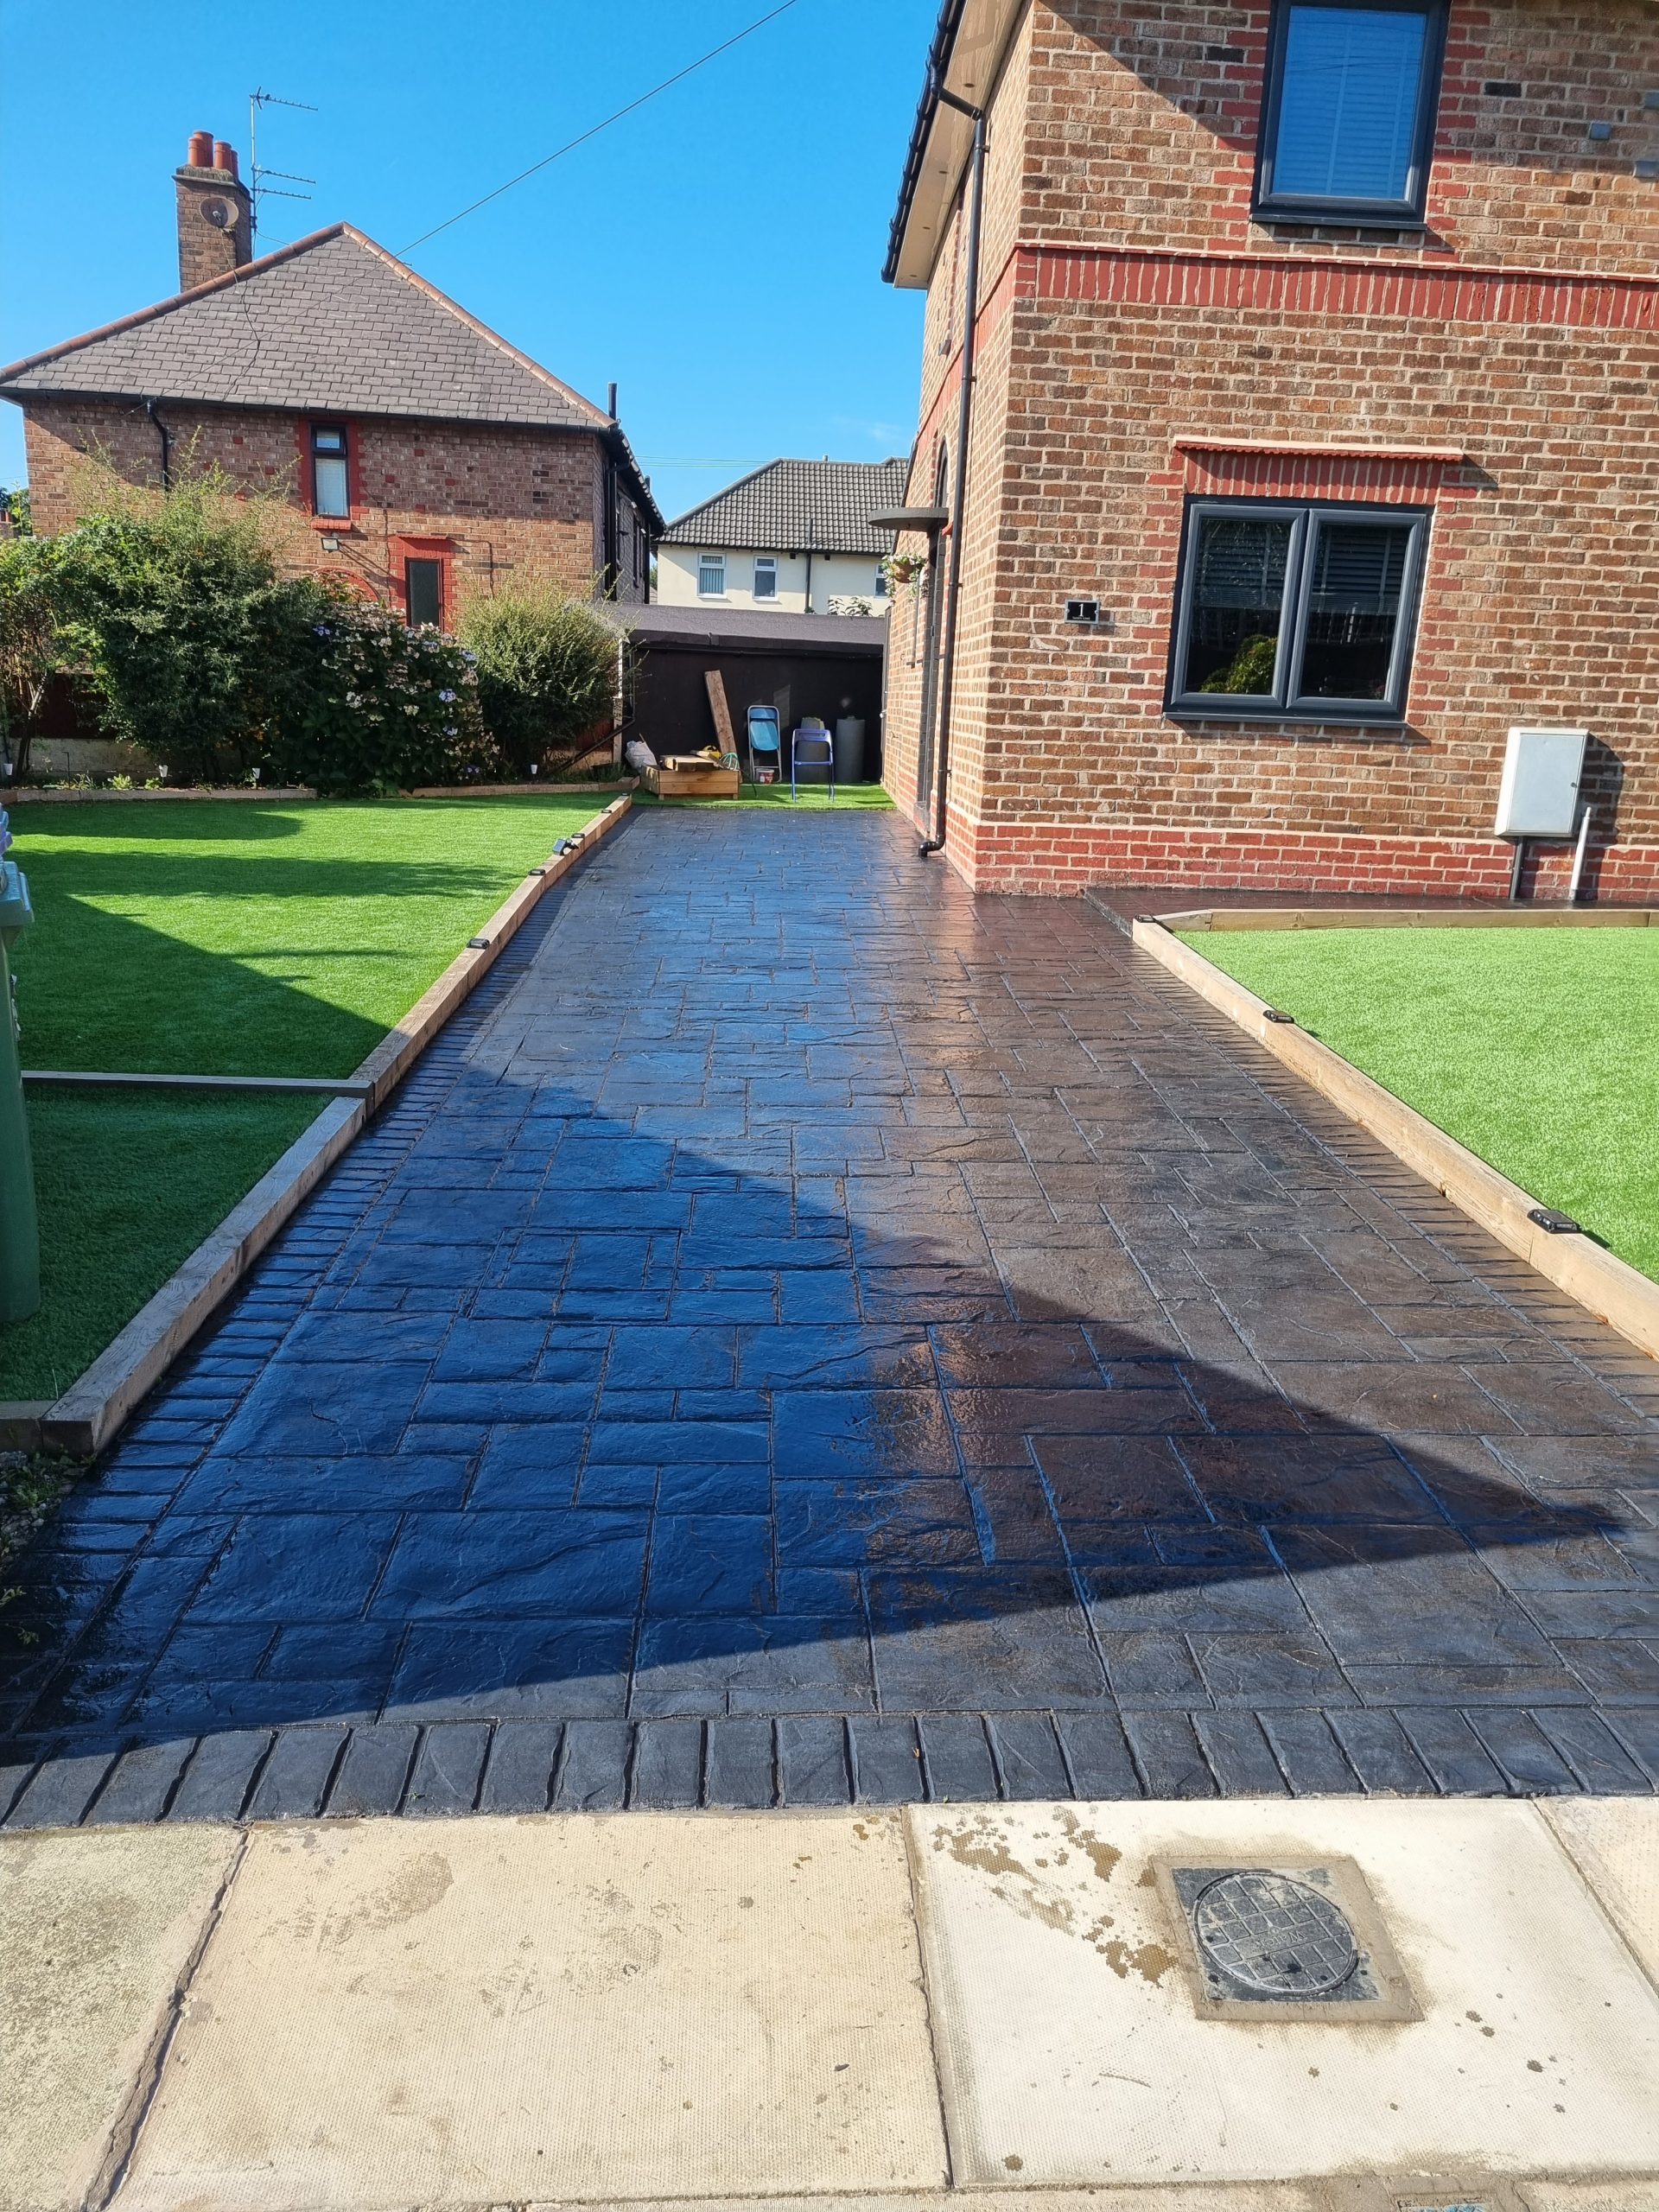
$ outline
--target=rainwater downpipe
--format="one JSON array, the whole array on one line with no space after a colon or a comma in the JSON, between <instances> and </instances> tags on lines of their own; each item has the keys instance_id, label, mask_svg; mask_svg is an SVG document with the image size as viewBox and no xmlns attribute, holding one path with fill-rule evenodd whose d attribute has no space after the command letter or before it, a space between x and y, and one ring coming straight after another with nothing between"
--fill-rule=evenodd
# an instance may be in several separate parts
<instances>
[{"instance_id":1,"label":"rainwater downpipe","mask_svg":"<svg viewBox=\"0 0 1659 2212\"><path fill-rule=\"evenodd\" d=\"M170 489L170 431L158 413L156 401L152 398L144 401L145 412L157 432L160 443L160 485L163 493Z\"/></svg>"},{"instance_id":2,"label":"rainwater downpipe","mask_svg":"<svg viewBox=\"0 0 1659 2212\"><path fill-rule=\"evenodd\" d=\"M987 132L985 112L940 86L937 97L941 102L973 120L974 130L969 199L963 336L959 371L961 380L951 510L950 565L945 600L938 684L935 745L935 816L933 834L920 843L918 855L924 859L944 848L949 758L958 614L965 537L965 506L975 365L982 183Z\"/></svg>"}]
</instances>

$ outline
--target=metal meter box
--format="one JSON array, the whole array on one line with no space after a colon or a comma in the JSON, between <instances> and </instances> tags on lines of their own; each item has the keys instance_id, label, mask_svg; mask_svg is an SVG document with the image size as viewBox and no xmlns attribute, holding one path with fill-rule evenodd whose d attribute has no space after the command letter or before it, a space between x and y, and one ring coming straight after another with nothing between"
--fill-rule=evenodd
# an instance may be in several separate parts
<instances>
[{"instance_id":1,"label":"metal meter box","mask_svg":"<svg viewBox=\"0 0 1659 2212\"><path fill-rule=\"evenodd\" d=\"M1510 730L1500 786L1495 835L1503 839L1571 839L1578 828L1578 807L1587 730L1517 726Z\"/></svg>"}]
</instances>

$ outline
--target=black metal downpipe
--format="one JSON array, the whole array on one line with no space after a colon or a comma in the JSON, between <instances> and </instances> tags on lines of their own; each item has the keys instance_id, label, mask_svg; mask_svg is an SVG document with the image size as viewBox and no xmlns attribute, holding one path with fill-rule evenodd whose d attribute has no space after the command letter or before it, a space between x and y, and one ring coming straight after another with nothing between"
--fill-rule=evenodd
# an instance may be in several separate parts
<instances>
[{"instance_id":1,"label":"black metal downpipe","mask_svg":"<svg viewBox=\"0 0 1659 2212\"><path fill-rule=\"evenodd\" d=\"M170 431L157 412L156 401L152 398L145 401L145 412L157 431L160 442L160 486L164 493L171 488L170 448Z\"/></svg>"},{"instance_id":2,"label":"black metal downpipe","mask_svg":"<svg viewBox=\"0 0 1659 2212\"><path fill-rule=\"evenodd\" d=\"M918 847L922 859L944 849L946 840L946 801L956 649L965 533L965 509L975 364L982 187L987 133L985 113L940 86L938 99L974 120L974 134L970 175L964 292L963 332L960 365L961 383L953 487L950 567L945 598L938 683L935 740L935 816L933 834Z\"/></svg>"}]
</instances>

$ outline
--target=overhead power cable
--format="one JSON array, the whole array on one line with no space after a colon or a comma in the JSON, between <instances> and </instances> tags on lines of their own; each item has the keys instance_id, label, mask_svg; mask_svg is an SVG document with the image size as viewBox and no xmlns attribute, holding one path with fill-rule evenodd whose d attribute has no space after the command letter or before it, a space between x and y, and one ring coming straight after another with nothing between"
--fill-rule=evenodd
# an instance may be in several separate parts
<instances>
[{"instance_id":1,"label":"overhead power cable","mask_svg":"<svg viewBox=\"0 0 1659 2212\"><path fill-rule=\"evenodd\" d=\"M404 256L502 195L590 140L751 36L798 4L798 0L781 0L781 3L522 172L398 250Z\"/></svg>"}]
</instances>

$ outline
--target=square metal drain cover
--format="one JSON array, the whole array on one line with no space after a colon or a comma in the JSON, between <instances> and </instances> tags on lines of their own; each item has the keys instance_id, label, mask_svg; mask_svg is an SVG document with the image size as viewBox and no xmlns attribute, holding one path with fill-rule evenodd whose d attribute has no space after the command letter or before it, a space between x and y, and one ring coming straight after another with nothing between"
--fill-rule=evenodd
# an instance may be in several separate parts
<instances>
[{"instance_id":1,"label":"square metal drain cover","mask_svg":"<svg viewBox=\"0 0 1659 2212\"><path fill-rule=\"evenodd\" d=\"M1361 1871L1351 1859L1287 1859L1277 1854L1268 1862L1200 1866L1171 1859L1154 1862L1154 1877L1179 1935L1197 2010L1202 2017L1234 2019L1409 2020L1421 2018Z\"/></svg>"}]
</instances>

